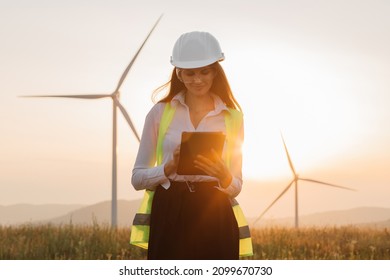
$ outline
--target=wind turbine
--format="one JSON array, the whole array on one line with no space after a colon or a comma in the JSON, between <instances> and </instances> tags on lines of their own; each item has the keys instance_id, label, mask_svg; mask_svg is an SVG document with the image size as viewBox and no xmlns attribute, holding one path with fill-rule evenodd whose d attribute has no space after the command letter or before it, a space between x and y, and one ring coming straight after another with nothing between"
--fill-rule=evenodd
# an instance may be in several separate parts
<instances>
[{"instance_id":1,"label":"wind turbine","mask_svg":"<svg viewBox=\"0 0 390 280\"><path fill-rule=\"evenodd\" d=\"M290 183L287 186L278 196L261 214L254 222L253 224L254 224L263 217L266 212L288 191L293 184L294 184L295 190L295 227L298 228L298 182L299 180L325 185L332 187L344 189L352 191L357 191L354 189L338 185L328 183L320 181L307 178L301 178L296 172L292 162L291 158L284 140L283 135L281 135L282 140L289 164L289 165L294 177Z\"/></svg>"},{"instance_id":2,"label":"wind turbine","mask_svg":"<svg viewBox=\"0 0 390 280\"><path fill-rule=\"evenodd\" d=\"M161 15L156 22L140 47L124 71L122 75L119 80L115 89L112 93L108 94L90 94L68 95L45 95L23 96L21 97L44 98L63 98L86 99L92 99L111 98L113 106L113 131L112 135L113 139L112 144L112 189L111 226L116 229L117 223L117 153L116 149L117 141L117 107L119 108L134 134L138 141L140 141L140 138L132 121L131 120L129 115L119 100L120 96L120 89L127 75L141 51L144 46L152 33L163 16Z\"/></svg>"}]
</instances>

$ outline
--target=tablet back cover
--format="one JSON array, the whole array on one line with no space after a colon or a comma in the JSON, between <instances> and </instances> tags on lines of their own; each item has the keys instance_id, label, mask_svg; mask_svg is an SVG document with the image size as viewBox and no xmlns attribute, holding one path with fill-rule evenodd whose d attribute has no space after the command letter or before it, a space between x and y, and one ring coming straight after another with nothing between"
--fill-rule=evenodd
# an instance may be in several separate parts
<instances>
[{"instance_id":1,"label":"tablet back cover","mask_svg":"<svg viewBox=\"0 0 390 280\"><path fill-rule=\"evenodd\" d=\"M225 139L225 134L222 132L182 132L182 137L180 149L180 156L178 166L177 174L184 175L207 175L199 169L195 168L193 162L198 154L202 155L208 158L212 159L211 149L214 149L220 157L222 155Z\"/></svg>"}]
</instances>

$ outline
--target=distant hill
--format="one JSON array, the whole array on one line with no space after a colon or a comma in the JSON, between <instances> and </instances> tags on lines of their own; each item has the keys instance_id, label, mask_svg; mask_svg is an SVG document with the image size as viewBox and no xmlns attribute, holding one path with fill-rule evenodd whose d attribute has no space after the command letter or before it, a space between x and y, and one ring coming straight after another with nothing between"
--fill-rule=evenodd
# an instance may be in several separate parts
<instances>
[{"instance_id":1,"label":"distant hill","mask_svg":"<svg viewBox=\"0 0 390 280\"><path fill-rule=\"evenodd\" d=\"M362 207L347 210L331 211L302 216L300 218L300 226L336 226L351 225L364 226L389 227L390 219L390 208ZM107 201L79 209L61 217L47 221L54 224L68 224L71 220L73 224L92 224L94 221L100 224L110 224L111 216L111 202ZM118 203L118 226L130 226L134 216L140 204L140 200L129 201L121 200ZM257 227L273 225L290 226L294 226L294 217L284 218L260 221L256 225ZM250 224L255 219L248 219Z\"/></svg>"},{"instance_id":2,"label":"distant hill","mask_svg":"<svg viewBox=\"0 0 390 280\"><path fill-rule=\"evenodd\" d=\"M87 206L85 205L66 205L46 204L42 205L26 204L19 204L7 206L0 206L0 225L16 225L28 223L41 223L64 224L68 224L71 222L74 224L92 224L96 222L100 224L111 224L111 201L107 201ZM125 201L127 200L118 200L118 226L127 226L131 225L134 216L142 200Z\"/></svg>"},{"instance_id":3,"label":"distant hill","mask_svg":"<svg viewBox=\"0 0 390 280\"><path fill-rule=\"evenodd\" d=\"M369 226L370 227L381 228L385 228L390 229L390 219L387 220L378 222L368 223L356 224L359 226L365 227Z\"/></svg>"},{"instance_id":4,"label":"distant hill","mask_svg":"<svg viewBox=\"0 0 390 280\"><path fill-rule=\"evenodd\" d=\"M80 225L91 225L94 223L111 225L111 201L106 201L78 209L56 218L44 221L40 221L45 223L60 224L68 224L70 223ZM117 208L118 220L118 226L124 227L131 225L135 214L142 200L134 200L130 201L124 200L118 200Z\"/></svg>"},{"instance_id":5,"label":"distant hill","mask_svg":"<svg viewBox=\"0 0 390 280\"><path fill-rule=\"evenodd\" d=\"M75 205L26 205L0 206L0 224L43 223L61 224L90 225L94 223L111 225L111 201L106 201L89 206ZM367 226L381 228L385 227L390 228L390 208L366 207L360 207L346 210L330 211L300 216L299 222L300 226L341 226L346 225ZM118 226L123 227L127 227L131 225L134 216L142 200L134 200L130 201L124 200L118 200ZM294 226L294 217L287 218L267 219L263 219L257 222L256 227L273 226ZM249 225L253 225L253 218L248 218Z\"/></svg>"},{"instance_id":6,"label":"distant hill","mask_svg":"<svg viewBox=\"0 0 390 280\"><path fill-rule=\"evenodd\" d=\"M331 211L299 216L299 226L335 226L352 225L365 226L386 227L390 227L390 208L368 207L362 207L345 210ZM293 226L295 222L295 217L287 217L289 218L267 219L261 220L256 223L256 227L273 225L288 226ZM249 220L254 221L254 218Z\"/></svg>"},{"instance_id":7,"label":"distant hill","mask_svg":"<svg viewBox=\"0 0 390 280\"><path fill-rule=\"evenodd\" d=\"M0 206L0 225L12 225L30 222L30 224L41 220L51 219L81 208L85 206L83 205L74 204L70 205L50 204L39 205L29 204L14 204L16 205L4 206Z\"/></svg>"}]
</instances>

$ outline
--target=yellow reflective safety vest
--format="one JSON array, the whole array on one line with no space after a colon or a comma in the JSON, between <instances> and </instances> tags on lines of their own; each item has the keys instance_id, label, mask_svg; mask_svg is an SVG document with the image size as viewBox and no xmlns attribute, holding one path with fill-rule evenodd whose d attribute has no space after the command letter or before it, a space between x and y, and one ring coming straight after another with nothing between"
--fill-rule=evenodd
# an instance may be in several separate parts
<instances>
[{"instance_id":1,"label":"yellow reflective safety vest","mask_svg":"<svg viewBox=\"0 0 390 280\"><path fill-rule=\"evenodd\" d=\"M140 206L134 218L131 230L130 243L145 249L147 250L148 246L150 227L150 219L152 208L152 203L155 192L156 191L146 190ZM239 227L239 253L240 257L253 255L252 241L248 224L241 208L237 201L235 199L231 199L232 208ZM237 137L242 125L243 117L242 113L237 110L229 108L230 114L225 114L225 122L227 137L227 151L225 159L225 162L229 167L231 163L232 152L234 148ZM166 133L175 113L175 108L168 102L167 102L162 115L159 128L156 151L156 159L157 165L162 164L163 154L163 141Z\"/></svg>"}]
</instances>

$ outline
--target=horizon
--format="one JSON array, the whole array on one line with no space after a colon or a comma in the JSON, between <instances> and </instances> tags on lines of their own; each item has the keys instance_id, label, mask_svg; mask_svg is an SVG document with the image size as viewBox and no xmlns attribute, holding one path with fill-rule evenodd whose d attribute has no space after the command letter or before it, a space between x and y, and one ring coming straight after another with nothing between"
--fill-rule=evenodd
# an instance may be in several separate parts
<instances>
[{"instance_id":1,"label":"horizon","mask_svg":"<svg viewBox=\"0 0 390 280\"><path fill-rule=\"evenodd\" d=\"M100 225L110 224L110 213L105 208L109 209L111 201L107 200L91 205L65 205L45 204L41 205L27 204L23 204L4 206L0 207L13 209L13 212L4 212L8 209L2 209L3 213L0 220L0 226L30 225L39 224L65 225L69 222L74 225L89 225L97 223ZM388 227L390 220L390 207L358 207L356 208L310 213L300 216L299 223L300 227L348 226L383 227ZM254 223L256 216L247 216L248 221L251 228L267 227L272 226L294 227L294 215L287 216L276 216L264 218ZM138 200L119 200L118 217L118 226L123 227L127 227L131 225L132 217L138 207Z\"/></svg>"},{"instance_id":2,"label":"horizon","mask_svg":"<svg viewBox=\"0 0 390 280\"><path fill-rule=\"evenodd\" d=\"M38 0L32 5L26 0L17 3L7 0L0 3L0 33L3 43L0 47L1 73L0 94L1 139L0 152L0 205L31 203L40 204L90 204L111 199L111 103L106 100L84 101L80 100L22 99L19 95L109 93L113 91L121 74L159 16L165 14L134 64L121 89L121 101L141 134L145 116L152 106L151 95L154 89L166 82L172 68L169 59L173 43L180 34L193 30L210 31L219 41L227 59L221 63L245 115L244 167L244 187L238 199L245 213L262 212L293 178L280 135L281 131L298 174L304 177L357 189L357 193L299 182L299 205L301 214L367 206L388 208L390 193L390 148L390 103L388 69L390 62L389 17L390 3L378 1L319 1L313 4L310 0L286 1L200 1L198 6L188 9L188 5L175 0L161 2L149 0L142 3L116 0L109 3L90 1L49 2ZM118 114L118 199L130 200L142 198L143 192L135 192L130 183L131 172L138 146L137 141L123 118ZM270 210L265 217L293 214L294 202L292 188Z\"/></svg>"}]
</instances>

